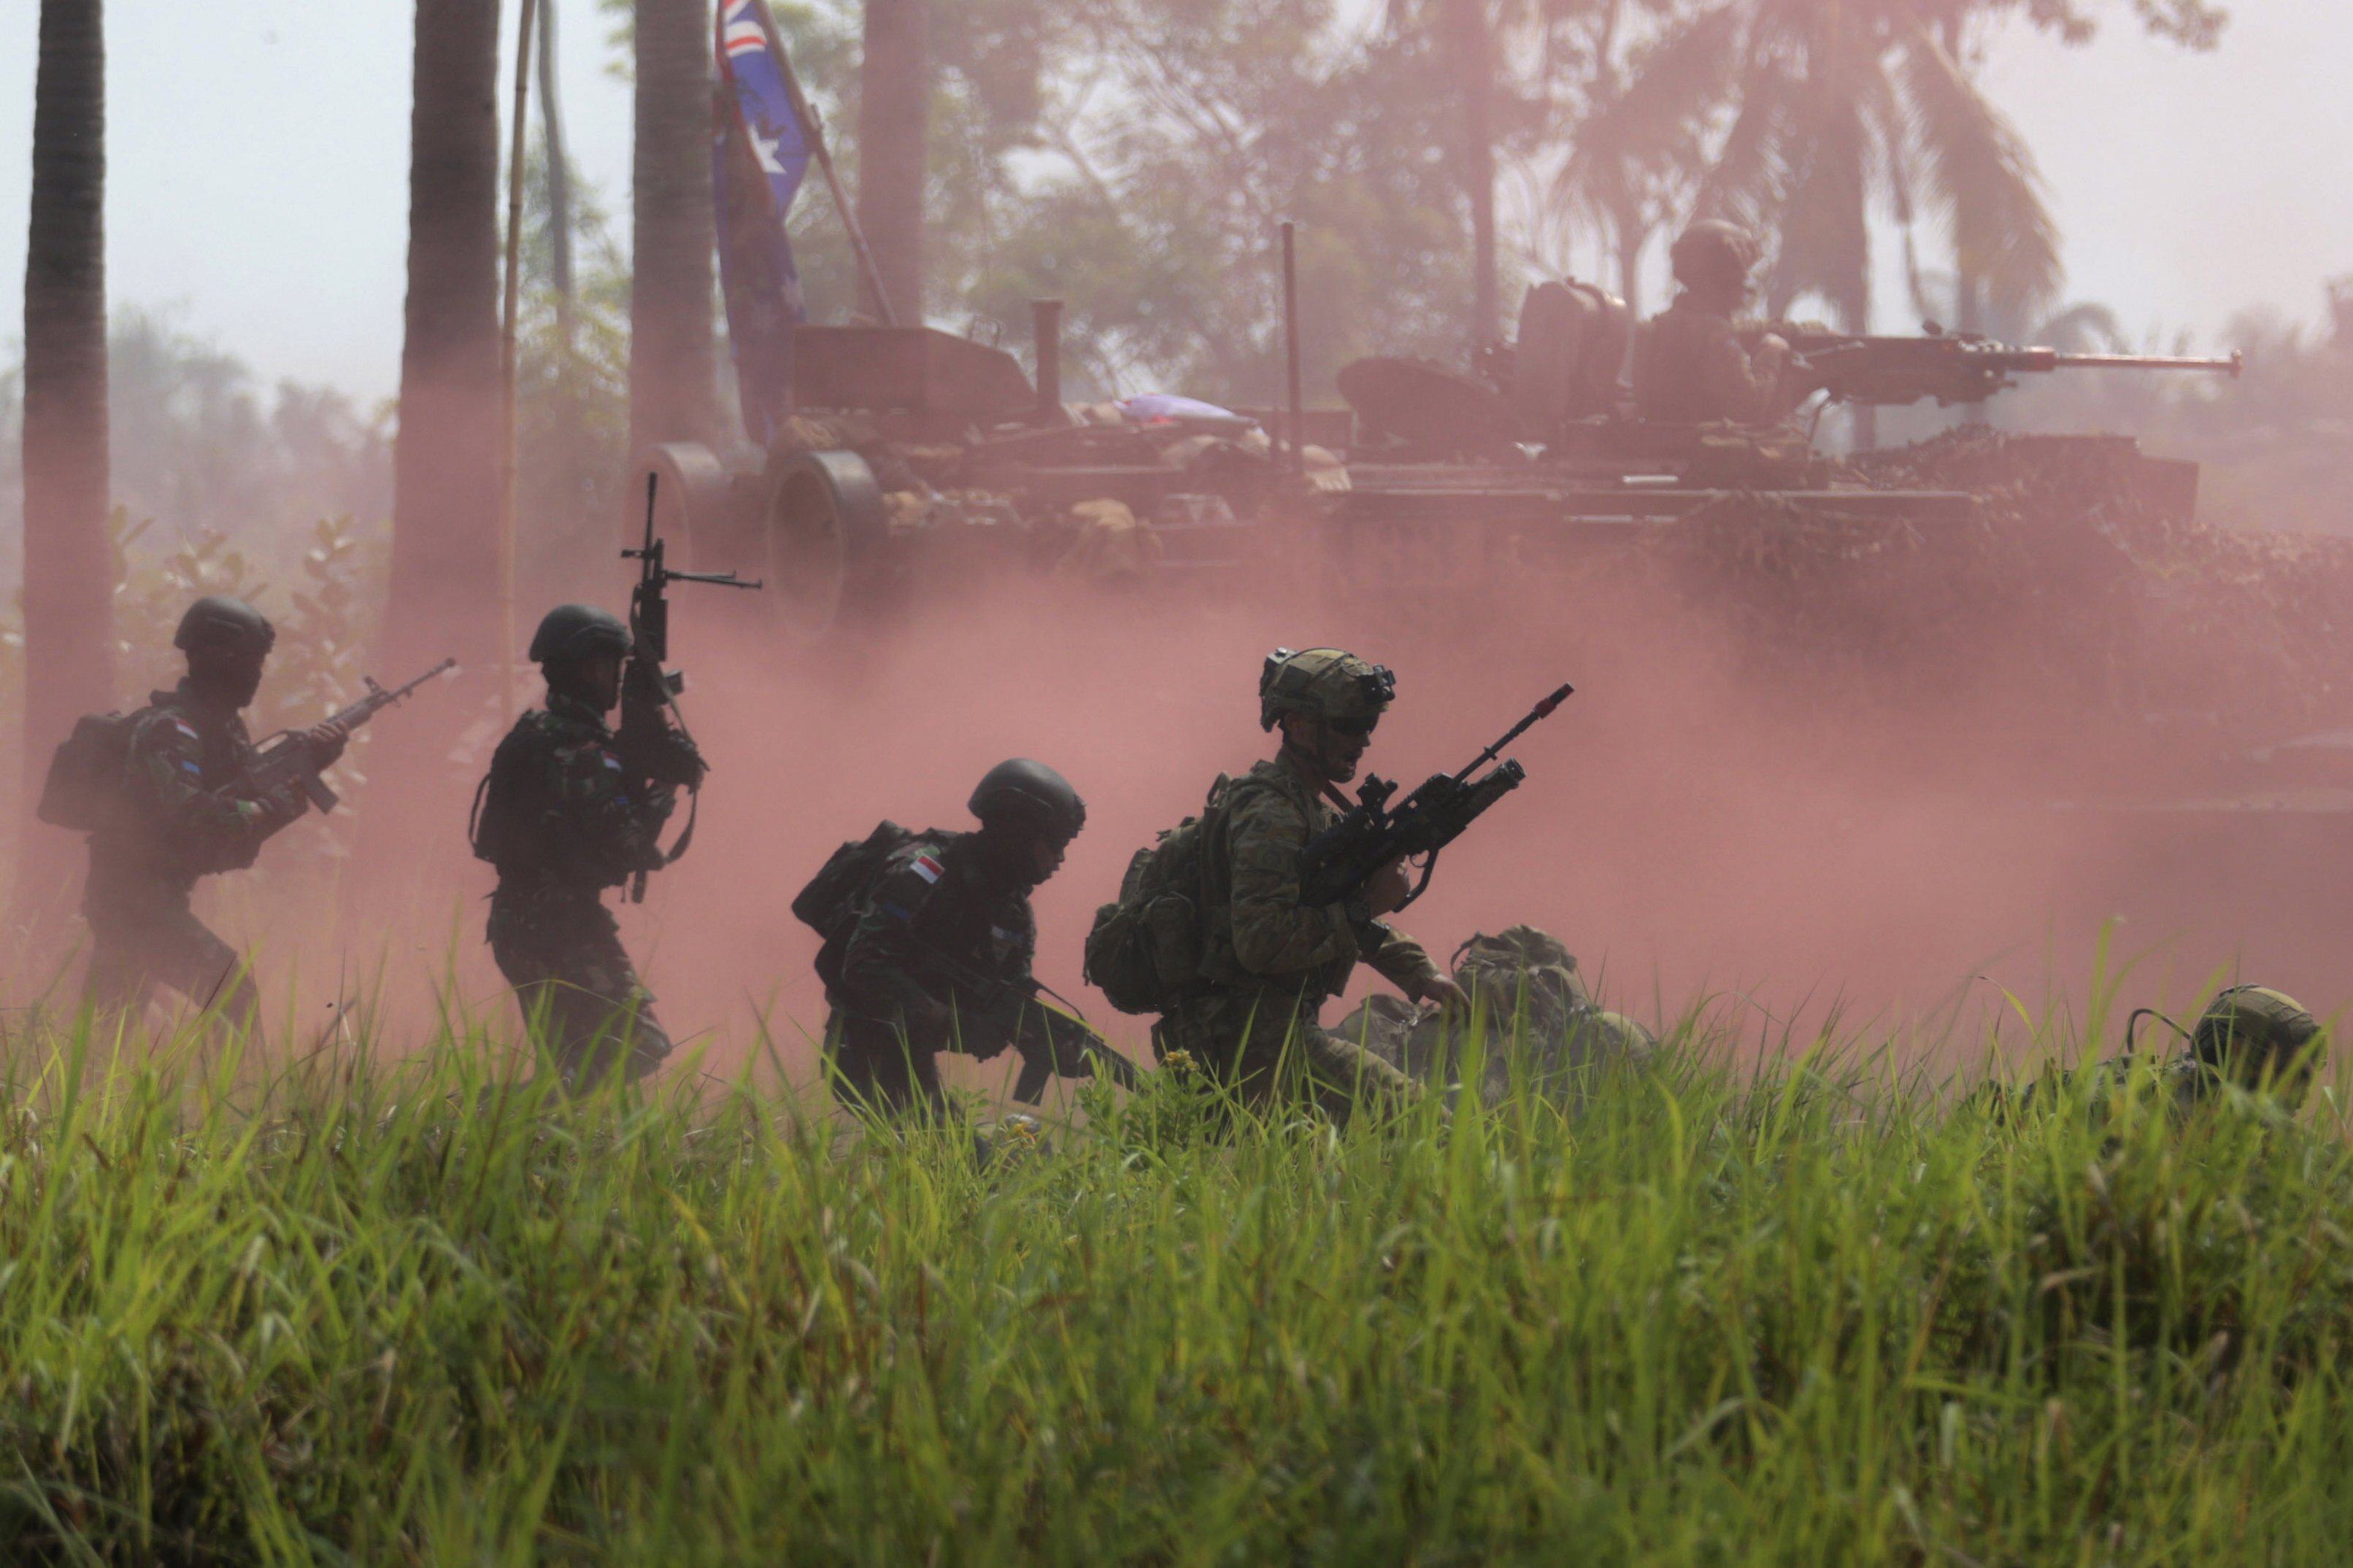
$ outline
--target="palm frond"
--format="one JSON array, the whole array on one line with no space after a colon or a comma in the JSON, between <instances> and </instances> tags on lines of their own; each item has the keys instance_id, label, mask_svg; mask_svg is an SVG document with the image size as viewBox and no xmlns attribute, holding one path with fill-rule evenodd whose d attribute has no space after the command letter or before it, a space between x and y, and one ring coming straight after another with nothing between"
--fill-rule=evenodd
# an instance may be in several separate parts
<instances>
[{"instance_id":1,"label":"palm frond","mask_svg":"<svg viewBox=\"0 0 2353 1568\"><path fill-rule=\"evenodd\" d=\"M1846 330L1863 331L1869 318L1868 135L1859 101L1849 96L1820 93L1810 100L1799 125L1804 156L1781 206L1781 239L1768 287L1773 313L1780 315L1793 300L1809 293L1820 295Z\"/></svg>"},{"instance_id":2,"label":"palm frond","mask_svg":"<svg viewBox=\"0 0 2353 1568\"><path fill-rule=\"evenodd\" d=\"M2055 298L2063 275L2057 224L2044 201L2042 178L2031 151L2011 123L1926 28L1915 28L1905 39L1897 61L1921 185L1919 195L1943 216L1959 271L1984 289L1989 306L2010 319L2027 319Z\"/></svg>"}]
</instances>

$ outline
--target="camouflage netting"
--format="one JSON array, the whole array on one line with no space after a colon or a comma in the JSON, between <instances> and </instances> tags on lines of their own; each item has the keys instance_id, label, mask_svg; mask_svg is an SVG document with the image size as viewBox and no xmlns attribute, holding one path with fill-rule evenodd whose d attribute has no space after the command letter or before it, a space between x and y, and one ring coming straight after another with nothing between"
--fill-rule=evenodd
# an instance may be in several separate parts
<instances>
[{"instance_id":1,"label":"camouflage netting","mask_svg":"<svg viewBox=\"0 0 2353 1568\"><path fill-rule=\"evenodd\" d=\"M2121 717L2210 715L2220 729L2272 734L2353 718L2353 540L2222 531L2185 518L2152 481L2153 469L2126 441L2018 437L1975 427L1839 466L1836 482L1882 491L1964 492L1976 500L1967 517L1924 504L1919 521L1843 518L1766 489L1732 494L1653 541L1646 563L1688 601L1732 616L1738 645L1760 658L1839 663L1919 695L1939 682L1971 680L1995 655L2032 667L2051 689L2096 712ZM2227 725L2212 710L2227 692L2232 710Z\"/></svg>"}]
</instances>

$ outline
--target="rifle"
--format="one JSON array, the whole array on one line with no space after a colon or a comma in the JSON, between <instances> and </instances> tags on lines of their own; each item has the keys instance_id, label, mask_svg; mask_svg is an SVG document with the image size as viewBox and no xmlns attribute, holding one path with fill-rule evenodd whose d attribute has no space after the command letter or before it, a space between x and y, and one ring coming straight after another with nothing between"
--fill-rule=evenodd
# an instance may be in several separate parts
<instances>
[{"instance_id":1,"label":"rifle","mask_svg":"<svg viewBox=\"0 0 2353 1568\"><path fill-rule=\"evenodd\" d=\"M1049 1078L1056 1076L1087 1079L1099 1071L1132 1093L1143 1087L1142 1071L1086 1022L1077 1007L1030 975L1015 982L983 976L924 942L920 947L923 961L951 984L976 996L976 1016L984 1027L1000 1030L1023 1060L1011 1094L1021 1104L1039 1104ZM1061 1003L1067 1013L1046 1007L1041 994Z\"/></svg>"},{"instance_id":2,"label":"rifle","mask_svg":"<svg viewBox=\"0 0 2353 1568\"><path fill-rule=\"evenodd\" d=\"M2015 377L2067 369L2214 372L2238 378L2244 363L2240 353L2222 358L2063 353L2048 347L2013 347L1975 333L1945 331L1932 323L1923 336L1857 336L1804 329L1781 331L1800 364L1811 373L1831 401L1877 406L1901 405L1933 397L1940 405L1974 404L2017 384Z\"/></svg>"},{"instance_id":3,"label":"rifle","mask_svg":"<svg viewBox=\"0 0 2353 1568\"><path fill-rule=\"evenodd\" d=\"M1375 774L1367 777L1355 806L1305 846L1301 859L1303 902L1319 907L1354 897L1377 872L1398 859L1423 856L1419 879L1398 907L1411 904L1427 889L1439 854L1493 805L1525 780L1525 770L1515 762L1505 758L1493 771L1475 780L1470 776L1536 722L1550 716L1574 690L1566 683L1539 702L1507 732L1456 774L1435 774L1393 809L1388 804L1399 786Z\"/></svg>"},{"instance_id":4,"label":"rifle","mask_svg":"<svg viewBox=\"0 0 2353 1568\"><path fill-rule=\"evenodd\" d=\"M621 557L641 562L640 578L632 591L629 617L632 644L624 673L617 749L625 765L639 776L685 788L694 796L707 770L676 702L686 689L684 672L669 668L669 584L679 581L755 590L764 586L759 580L743 581L734 571L714 574L670 570L666 566L665 543L656 533L657 472L648 474L645 533L641 546L623 549ZM664 863L676 862L691 842L696 813L691 805L689 822ZM643 901L647 875L641 869L631 881L630 900Z\"/></svg>"},{"instance_id":5,"label":"rifle","mask_svg":"<svg viewBox=\"0 0 2353 1568\"><path fill-rule=\"evenodd\" d=\"M266 741L259 751L242 787L259 796L283 796L299 793L322 813L332 812L339 803L339 797L324 781L307 731L283 731ZM332 715L328 721L353 731L384 709L396 704L429 681L458 667L451 657L405 685L386 690L371 677L363 678L367 695Z\"/></svg>"}]
</instances>

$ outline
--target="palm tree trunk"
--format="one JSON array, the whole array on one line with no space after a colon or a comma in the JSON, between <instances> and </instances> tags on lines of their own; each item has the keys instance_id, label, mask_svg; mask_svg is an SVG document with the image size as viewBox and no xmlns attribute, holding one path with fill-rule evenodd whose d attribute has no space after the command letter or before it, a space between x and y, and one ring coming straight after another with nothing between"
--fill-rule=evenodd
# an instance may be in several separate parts
<instances>
[{"instance_id":1,"label":"palm tree trunk","mask_svg":"<svg viewBox=\"0 0 2353 1568\"><path fill-rule=\"evenodd\" d=\"M22 756L29 806L52 751L81 712L109 707L113 700L111 552L106 530L110 493L104 226L105 86L102 0L43 0L40 11L24 325L23 469L26 690ZM64 835L28 826L19 861L16 907L26 914L47 909L70 878L73 846Z\"/></svg>"},{"instance_id":2,"label":"palm tree trunk","mask_svg":"<svg viewBox=\"0 0 2353 1568\"><path fill-rule=\"evenodd\" d=\"M556 0L541 0L538 8L537 63L551 254L550 280L554 291L559 341L568 353L574 341L573 316L575 299L570 179L567 145L563 122L556 58Z\"/></svg>"},{"instance_id":3,"label":"palm tree trunk","mask_svg":"<svg viewBox=\"0 0 2353 1568\"><path fill-rule=\"evenodd\" d=\"M631 294L630 439L633 453L655 442L686 439L709 442L717 435L714 294L714 223L710 143L712 110L711 8L703 0L636 0L633 280Z\"/></svg>"},{"instance_id":4,"label":"palm tree trunk","mask_svg":"<svg viewBox=\"0 0 2353 1568\"><path fill-rule=\"evenodd\" d=\"M859 131L860 170L857 203L860 223L873 251L881 284L898 321L911 325L922 321L925 281L924 215L931 79L926 0L865 0ZM879 315L869 290L861 289L868 314Z\"/></svg>"},{"instance_id":5,"label":"palm tree trunk","mask_svg":"<svg viewBox=\"0 0 2353 1568\"><path fill-rule=\"evenodd\" d=\"M396 668L451 652L470 668L512 656L497 643L494 595L500 502L499 153L496 101L500 7L495 0L417 0L406 297L394 468L394 530L385 658Z\"/></svg>"},{"instance_id":6,"label":"palm tree trunk","mask_svg":"<svg viewBox=\"0 0 2353 1568\"><path fill-rule=\"evenodd\" d=\"M1641 258L1649 237L1648 231L1640 216L1628 207L1612 215L1620 296L1634 319L1641 320Z\"/></svg>"},{"instance_id":7,"label":"palm tree trunk","mask_svg":"<svg viewBox=\"0 0 2353 1568\"><path fill-rule=\"evenodd\" d=\"M1469 334L1474 347L1496 337L1500 314L1495 205L1496 166L1493 125L1494 65L1486 0L1448 0L1446 25L1448 49L1462 109L1461 164L1470 216L1472 244L1472 300Z\"/></svg>"}]
</instances>

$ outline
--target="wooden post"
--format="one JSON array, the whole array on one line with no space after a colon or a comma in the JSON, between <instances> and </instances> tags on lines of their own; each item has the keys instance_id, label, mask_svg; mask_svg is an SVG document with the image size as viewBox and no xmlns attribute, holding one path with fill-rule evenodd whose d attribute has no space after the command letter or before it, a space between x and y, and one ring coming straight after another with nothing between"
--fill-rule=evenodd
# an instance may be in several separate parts
<instances>
[{"instance_id":1,"label":"wooden post","mask_svg":"<svg viewBox=\"0 0 2353 1568\"><path fill-rule=\"evenodd\" d=\"M529 82L539 0L522 0L513 90L502 323L501 485L497 547L497 580L500 687L502 720L512 723L515 713L514 669L518 453L520 257L527 139Z\"/></svg>"}]
</instances>

